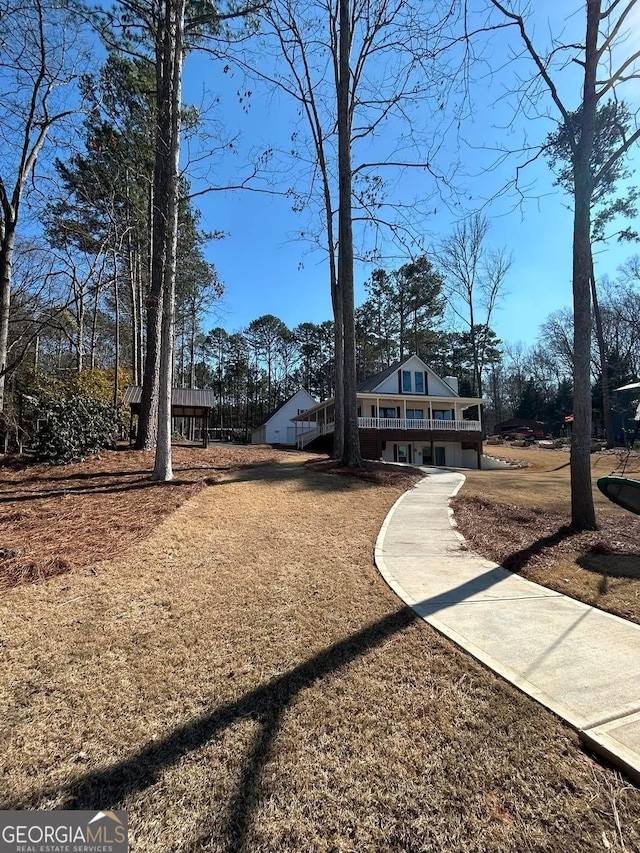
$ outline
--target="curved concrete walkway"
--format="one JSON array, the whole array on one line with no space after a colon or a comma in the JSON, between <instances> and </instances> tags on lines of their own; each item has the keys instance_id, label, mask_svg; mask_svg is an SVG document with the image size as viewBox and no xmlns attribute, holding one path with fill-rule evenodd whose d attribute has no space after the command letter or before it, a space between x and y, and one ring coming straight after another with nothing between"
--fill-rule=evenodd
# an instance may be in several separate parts
<instances>
[{"instance_id":1,"label":"curved concrete walkway","mask_svg":"<svg viewBox=\"0 0 640 853\"><path fill-rule=\"evenodd\" d=\"M469 551L455 525L449 502L465 481L462 473L423 467L428 476L398 500L385 519L375 546L375 563L390 587L423 619L510 682L564 719L576 730L589 748L615 763L640 785L640 626L604 612L526 580Z\"/></svg>"}]
</instances>

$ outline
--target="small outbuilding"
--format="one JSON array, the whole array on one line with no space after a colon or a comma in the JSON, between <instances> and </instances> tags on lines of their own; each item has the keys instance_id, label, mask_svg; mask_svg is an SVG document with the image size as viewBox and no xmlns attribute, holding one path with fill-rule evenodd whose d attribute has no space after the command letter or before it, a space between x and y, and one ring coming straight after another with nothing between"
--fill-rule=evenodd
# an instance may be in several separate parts
<instances>
[{"instance_id":1,"label":"small outbuilding","mask_svg":"<svg viewBox=\"0 0 640 853\"><path fill-rule=\"evenodd\" d=\"M185 419L193 429L189 429L189 434L198 435L198 431L204 447L208 445L208 427L210 410L215 406L215 395L213 389L200 389L172 388L171 419L178 418ZM123 403L130 405L130 442L134 435L134 419L139 417L141 404L142 386L129 386L125 391Z\"/></svg>"},{"instance_id":2,"label":"small outbuilding","mask_svg":"<svg viewBox=\"0 0 640 853\"><path fill-rule=\"evenodd\" d=\"M252 431L252 444L271 444L295 446L296 442L296 428L294 423L291 419L316 405L317 401L304 389L300 388L277 408L260 424ZM314 429L316 425L309 423L307 429ZM301 431L300 425L298 426L298 435Z\"/></svg>"}]
</instances>

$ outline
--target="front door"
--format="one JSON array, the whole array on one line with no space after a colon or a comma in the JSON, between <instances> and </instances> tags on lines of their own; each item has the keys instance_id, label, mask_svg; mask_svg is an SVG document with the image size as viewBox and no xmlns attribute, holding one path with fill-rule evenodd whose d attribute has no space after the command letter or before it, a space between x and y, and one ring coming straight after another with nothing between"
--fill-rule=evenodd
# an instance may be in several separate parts
<instances>
[{"instance_id":1,"label":"front door","mask_svg":"<svg viewBox=\"0 0 640 853\"><path fill-rule=\"evenodd\" d=\"M434 451L435 457L435 466L446 466L446 452L444 447L435 447Z\"/></svg>"},{"instance_id":2,"label":"front door","mask_svg":"<svg viewBox=\"0 0 640 853\"><path fill-rule=\"evenodd\" d=\"M411 445L401 444L394 444L394 461L407 463L411 463Z\"/></svg>"}]
</instances>

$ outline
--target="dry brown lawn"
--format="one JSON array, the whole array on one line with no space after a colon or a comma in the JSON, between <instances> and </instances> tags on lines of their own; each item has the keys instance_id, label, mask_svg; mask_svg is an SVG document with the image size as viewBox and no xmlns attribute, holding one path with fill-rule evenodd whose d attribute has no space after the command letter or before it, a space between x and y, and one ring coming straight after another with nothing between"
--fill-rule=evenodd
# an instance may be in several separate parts
<instances>
[{"instance_id":1,"label":"dry brown lawn","mask_svg":"<svg viewBox=\"0 0 640 853\"><path fill-rule=\"evenodd\" d=\"M54 467L47 464L36 464L26 457L7 456L0 470L0 588L47 578L118 554L150 533L161 519L206 485L214 484L230 472L249 466L266 465L289 458L287 453L266 447L214 446L206 450L173 448L174 480L168 484L156 484L148 478L153 467L153 454L122 448L116 452L106 451L99 457L90 457L83 463Z\"/></svg>"},{"instance_id":2,"label":"dry brown lawn","mask_svg":"<svg viewBox=\"0 0 640 853\"><path fill-rule=\"evenodd\" d=\"M148 536L107 559L74 567L45 581L5 589L0 599L1 808L127 808L134 851L281 853L430 853L435 852L640 850L640 792L582 752L576 734L465 655L399 603L372 566L372 546L386 513L414 476L369 468L364 477L338 476L329 462L306 463L303 454L280 454L267 465L234 465L155 525ZM130 492L117 492L123 520L131 511ZM104 521L85 516L85 526Z\"/></svg>"},{"instance_id":3,"label":"dry brown lawn","mask_svg":"<svg viewBox=\"0 0 640 853\"><path fill-rule=\"evenodd\" d=\"M598 531L578 532L570 528L569 452L503 446L486 448L486 453L528 465L518 469L465 472L467 480L454 504L456 519L463 534L475 550L532 580L613 613L640 623L640 517L623 510L603 497L595 485L596 478L612 473L619 459L606 453L592 455L593 492L598 520ZM640 459L631 458L628 470L631 477L640 478Z\"/></svg>"}]
</instances>

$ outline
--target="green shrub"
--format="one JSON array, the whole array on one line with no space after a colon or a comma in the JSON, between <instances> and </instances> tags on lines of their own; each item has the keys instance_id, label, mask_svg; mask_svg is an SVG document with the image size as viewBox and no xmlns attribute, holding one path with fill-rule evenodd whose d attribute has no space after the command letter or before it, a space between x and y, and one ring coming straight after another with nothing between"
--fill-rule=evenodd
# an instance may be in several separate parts
<instances>
[{"instance_id":1,"label":"green shrub","mask_svg":"<svg viewBox=\"0 0 640 853\"><path fill-rule=\"evenodd\" d=\"M119 429L119 419L111 404L86 392L81 392L75 388L70 388L57 385L50 389L40 391L39 414L43 420L36 434L36 452L38 459L56 464L64 464L84 459L88 454L97 454L103 448L114 447Z\"/></svg>"}]
</instances>

